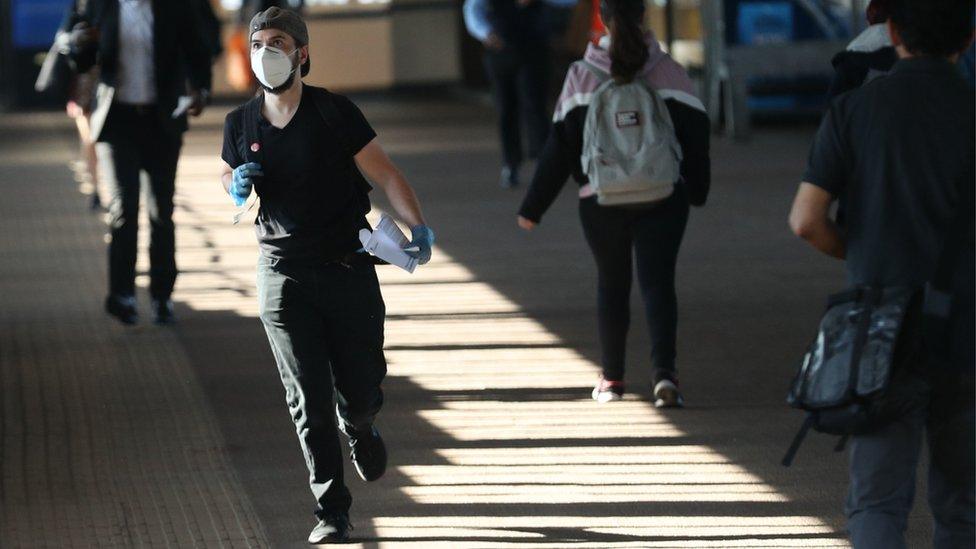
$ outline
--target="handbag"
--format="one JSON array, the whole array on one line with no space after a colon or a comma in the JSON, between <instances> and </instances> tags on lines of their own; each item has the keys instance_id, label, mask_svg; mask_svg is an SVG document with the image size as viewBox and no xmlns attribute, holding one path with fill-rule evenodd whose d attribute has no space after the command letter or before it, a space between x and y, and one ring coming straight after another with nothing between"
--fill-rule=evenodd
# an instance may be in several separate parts
<instances>
[{"instance_id":1,"label":"handbag","mask_svg":"<svg viewBox=\"0 0 976 549\"><path fill-rule=\"evenodd\" d=\"M830 297L816 337L806 352L788 393L787 402L793 407L807 411L806 417L782 461L783 466L789 466L810 429L842 437L834 450L842 451L849 436L870 433L905 415L928 399L928 384L924 375L921 321L923 290L910 287L881 287L860 286Z\"/></svg>"},{"instance_id":2,"label":"handbag","mask_svg":"<svg viewBox=\"0 0 976 549\"><path fill-rule=\"evenodd\" d=\"M84 22L84 14L87 8L88 0L77 0L73 5L66 21L56 34L55 38L44 59L34 86L35 91L61 99L67 99L71 94L78 71L68 56L70 50L69 39L70 32L76 24Z\"/></svg>"}]
</instances>

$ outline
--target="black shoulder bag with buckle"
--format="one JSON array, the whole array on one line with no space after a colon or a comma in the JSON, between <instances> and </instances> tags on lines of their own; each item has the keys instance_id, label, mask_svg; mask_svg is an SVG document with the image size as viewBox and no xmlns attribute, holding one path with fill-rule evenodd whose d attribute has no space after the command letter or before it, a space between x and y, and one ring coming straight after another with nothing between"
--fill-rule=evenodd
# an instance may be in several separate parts
<instances>
[{"instance_id":1,"label":"black shoulder bag with buckle","mask_svg":"<svg viewBox=\"0 0 976 549\"><path fill-rule=\"evenodd\" d=\"M842 436L835 450L842 451L849 435L869 433L901 417L926 398L927 385L916 370L921 358L920 306L922 293L919 289L904 287L881 288L871 287L857 287L849 291L831 296L816 339L810 345L792 385L787 400L791 406L807 411L807 416L782 462L786 466L790 465L809 429Z\"/></svg>"},{"instance_id":2,"label":"black shoulder bag with buckle","mask_svg":"<svg viewBox=\"0 0 976 549\"><path fill-rule=\"evenodd\" d=\"M815 340L810 344L788 394L787 401L792 407L805 410L807 416L782 461L783 466L790 466L809 429L841 436L835 450L841 452L850 436L873 432L898 419L928 400L929 385L925 371L929 357L942 355L948 342L939 338L948 334L947 325L952 306L950 292L952 275L962 247L961 233L967 221L965 208L960 207L947 227L934 276L925 287L859 287L830 297Z\"/></svg>"},{"instance_id":3,"label":"black shoulder bag with buckle","mask_svg":"<svg viewBox=\"0 0 976 549\"><path fill-rule=\"evenodd\" d=\"M359 206L368 212L371 207L368 195L372 188L355 163L352 146L343 128L343 121L330 92L324 88L312 88L312 92L316 109L326 126L333 132L344 154L344 166L357 190L360 198ZM263 148L260 142L260 134L258 125L263 98L259 96L248 101L243 108L243 129L245 140L245 161L250 162L262 163ZM352 252L340 261L365 261L379 265L386 264L386 262L371 255Z\"/></svg>"}]
</instances>

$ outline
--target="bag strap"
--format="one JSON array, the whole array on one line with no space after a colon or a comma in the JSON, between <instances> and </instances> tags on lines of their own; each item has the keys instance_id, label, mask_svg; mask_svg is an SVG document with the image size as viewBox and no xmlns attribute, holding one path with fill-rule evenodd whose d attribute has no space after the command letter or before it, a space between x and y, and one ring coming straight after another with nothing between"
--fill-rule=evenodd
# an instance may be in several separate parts
<instances>
[{"instance_id":1,"label":"bag strap","mask_svg":"<svg viewBox=\"0 0 976 549\"><path fill-rule=\"evenodd\" d=\"M245 158L246 162L251 162L262 163L263 152L258 125L261 114L260 112L264 99L262 95L252 99L245 104L243 111L243 126L245 145Z\"/></svg>"},{"instance_id":2,"label":"bag strap","mask_svg":"<svg viewBox=\"0 0 976 549\"><path fill-rule=\"evenodd\" d=\"M803 441L814 424L815 420L812 413L808 413L803 423L795 436L781 462L784 467L790 467Z\"/></svg>"},{"instance_id":3,"label":"bag strap","mask_svg":"<svg viewBox=\"0 0 976 549\"><path fill-rule=\"evenodd\" d=\"M585 59L578 60L579 65L583 67L595 76L602 82L607 80L611 78L611 75Z\"/></svg>"},{"instance_id":4,"label":"bag strap","mask_svg":"<svg viewBox=\"0 0 976 549\"><path fill-rule=\"evenodd\" d=\"M849 380L848 388L856 394L860 371L861 358L868 341L873 312L883 296L883 289L872 287L859 287L854 289L857 293L857 301L861 308L860 315L857 319L857 325L854 339L852 344L851 359L849 367Z\"/></svg>"},{"instance_id":5,"label":"bag strap","mask_svg":"<svg viewBox=\"0 0 976 549\"><path fill-rule=\"evenodd\" d=\"M839 437L838 441L833 450L834 452L839 453L843 452L846 447L847 443L852 435L846 434Z\"/></svg>"},{"instance_id":6,"label":"bag strap","mask_svg":"<svg viewBox=\"0 0 976 549\"><path fill-rule=\"evenodd\" d=\"M333 94L324 88L318 88L314 94L314 102L316 107L325 123L333 132L339 142L340 146L350 160L355 156L350 142L348 136L344 130L344 122L340 114L333 98Z\"/></svg>"}]
</instances>

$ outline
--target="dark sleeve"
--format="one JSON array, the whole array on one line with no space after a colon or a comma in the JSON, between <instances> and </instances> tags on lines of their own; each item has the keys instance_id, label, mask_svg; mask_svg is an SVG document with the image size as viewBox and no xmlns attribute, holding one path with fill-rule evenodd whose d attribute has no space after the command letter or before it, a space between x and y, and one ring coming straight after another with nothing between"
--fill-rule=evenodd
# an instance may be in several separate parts
<instances>
[{"instance_id":1,"label":"dark sleeve","mask_svg":"<svg viewBox=\"0 0 976 549\"><path fill-rule=\"evenodd\" d=\"M210 90L212 84L211 61L211 55L207 39L205 35L206 31L198 10L191 4L183 1L176 13L182 13L184 20L183 24L178 23L175 27L182 31L180 42L185 58L188 78L193 88L197 90Z\"/></svg>"},{"instance_id":2,"label":"dark sleeve","mask_svg":"<svg viewBox=\"0 0 976 549\"><path fill-rule=\"evenodd\" d=\"M682 159L680 169L682 183L685 187L689 203L695 206L703 206L707 199L710 188L710 122L706 113L670 98L666 103L674 125L677 138L682 149Z\"/></svg>"},{"instance_id":3,"label":"dark sleeve","mask_svg":"<svg viewBox=\"0 0 976 549\"><path fill-rule=\"evenodd\" d=\"M560 121L553 125L539 158L536 170L519 210L519 215L534 222L538 223L543 215L553 203L565 183L571 172L574 161L566 134L566 127L564 122Z\"/></svg>"},{"instance_id":4,"label":"dark sleeve","mask_svg":"<svg viewBox=\"0 0 976 549\"><path fill-rule=\"evenodd\" d=\"M847 183L846 178L847 170L846 153L849 149L842 131L844 124L842 112L843 99L850 95L841 96L840 101L835 101L825 115L818 130L809 154L808 164L802 180L815 185L835 196L840 196Z\"/></svg>"},{"instance_id":5,"label":"dark sleeve","mask_svg":"<svg viewBox=\"0 0 976 549\"><path fill-rule=\"evenodd\" d=\"M227 114L225 118L221 158L234 169L245 162L241 158L239 146L239 137L242 130L238 127L240 123L240 108Z\"/></svg>"},{"instance_id":6,"label":"dark sleeve","mask_svg":"<svg viewBox=\"0 0 976 549\"><path fill-rule=\"evenodd\" d=\"M357 154L377 136L376 132L372 128L359 108L350 100L346 97L338 94L333 94L337 110L342 118L344 123L344 129L353 155Z\"/></svg>"}]
</instances>

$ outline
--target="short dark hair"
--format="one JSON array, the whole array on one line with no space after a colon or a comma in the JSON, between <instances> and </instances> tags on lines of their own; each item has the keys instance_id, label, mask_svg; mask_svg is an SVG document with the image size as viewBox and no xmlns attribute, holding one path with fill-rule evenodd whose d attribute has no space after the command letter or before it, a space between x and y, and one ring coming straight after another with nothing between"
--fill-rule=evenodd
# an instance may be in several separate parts
<instances>
[{"instance_id":1,"label":"short dark hair","mask_svg":"<svg viewBox=\"0 0 976 549\"><path fill-rule=\"evenodd\" d=\"M913 54L946 57L960 52L970 45L973 34L973 22L974 4L973 0L895 0L891 10L891 21L897 30L904 47Z\"/></svg>"}]
</instances>

